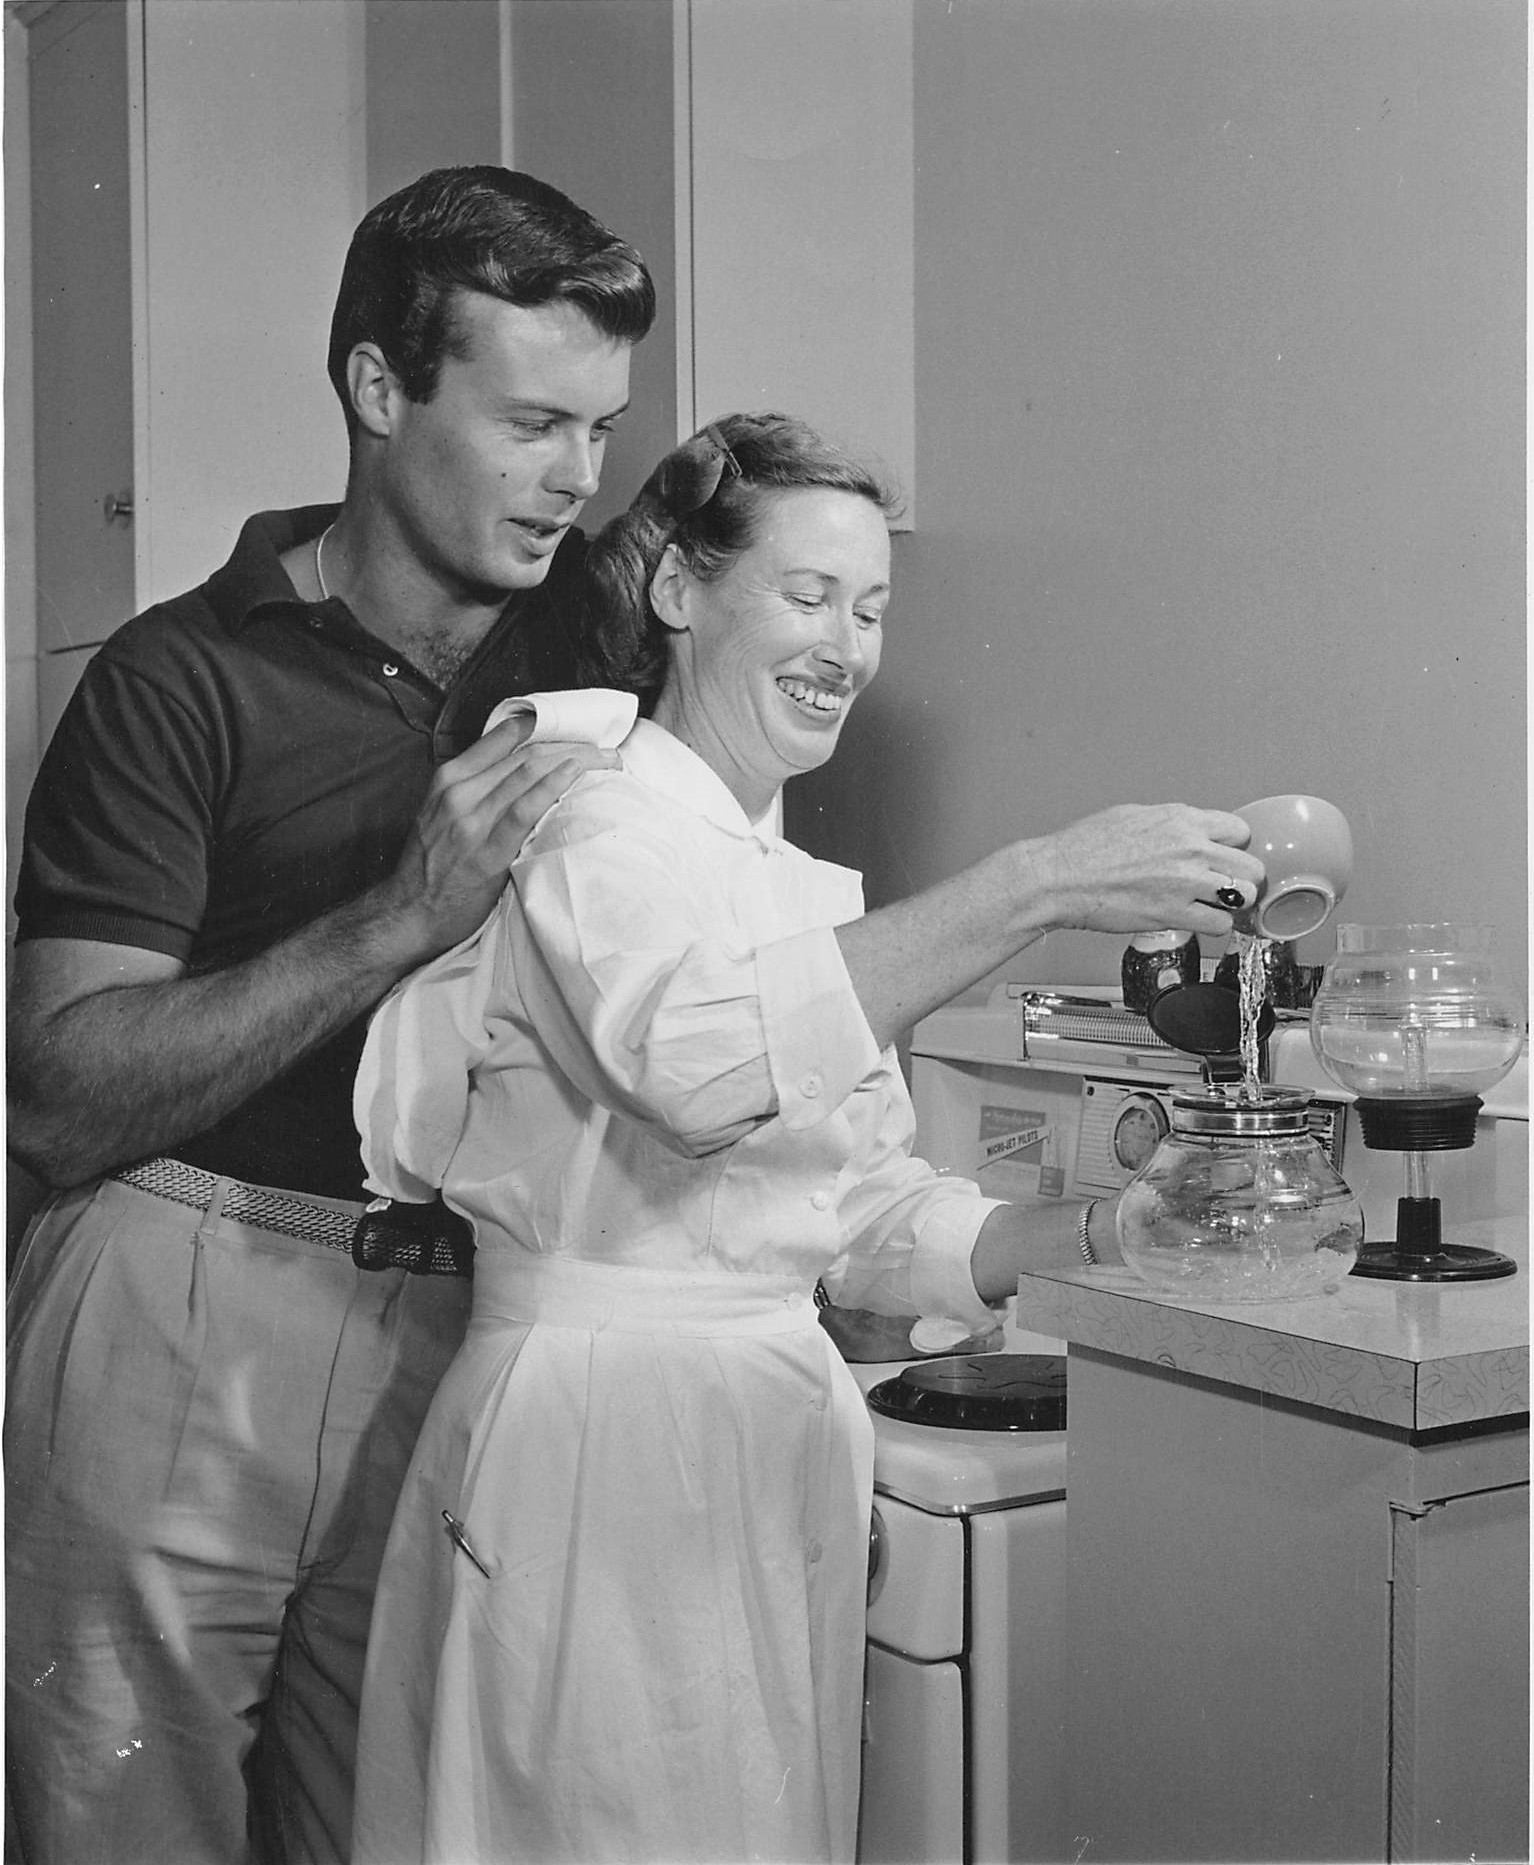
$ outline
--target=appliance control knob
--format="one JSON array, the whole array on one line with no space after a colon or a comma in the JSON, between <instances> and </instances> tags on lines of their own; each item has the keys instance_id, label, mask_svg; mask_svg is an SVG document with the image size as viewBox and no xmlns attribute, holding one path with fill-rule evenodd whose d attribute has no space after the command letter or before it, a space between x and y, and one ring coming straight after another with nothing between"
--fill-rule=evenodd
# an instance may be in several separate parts
<instances>
[{"instance_id":1,"label":"appliance control knob","mask_svg":"<svg viewBox=\"0 0 1534 1865\"><path fill-rule=\"evenodd\" d=\"M1130 1094L1116 1112L1111 1139L1112 1154L1116 1163L1132 1175L1141 1171L1171 1127L1167 1113L1155 1096L1148 1094Z\"/></svg>"},{"instance_id":2,"label":"appliance control knob","mask_svg":"<svg viewBox=\"0 0 1534 1865\"><path fill-rule=\"evenodd\" d=\"M882 1591L885 1578L884 1544L888 1534L876 1503L873 1508L870 1527L867 1592L867 1603L871 1606Z\"/></svg>"}]
</instances>

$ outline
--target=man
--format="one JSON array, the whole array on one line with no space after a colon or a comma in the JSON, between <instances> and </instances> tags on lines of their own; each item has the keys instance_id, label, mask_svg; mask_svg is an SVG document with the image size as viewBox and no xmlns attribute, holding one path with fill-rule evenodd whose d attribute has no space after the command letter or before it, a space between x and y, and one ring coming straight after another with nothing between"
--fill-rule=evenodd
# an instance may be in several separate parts
<instances>
[{"instance_id":1,"label":"man","mask_svg":"<svg viewBox=\"0 0 1534 1865\"><path fill-rule=\"evenodd\" d=\"M10 1146L57 1193L29 1234L11 1291L7 1428L9 1786L27 1865L344 1858L348 1845L356 1706L376 1564L418 1423L466 1322L468 1281L450 1236L428 1236L352 1260L363 1188L349 1093L366 1015L397 978L473 931L491 907L527 829L598 752L519 747L519 726L479 733L496 699L581 679L574 615L582 541L572 526L597 486L605 440L627 403L630 353L654 319L654 288L638 254L551 187L499 168L437 170L373 209L354 234L336 304L328 362L352 442L343 504L252 517L227 564L200 588L128 622L94 658L46 756L28 812L10 1029Z\"/></svg>"}]
</instances>

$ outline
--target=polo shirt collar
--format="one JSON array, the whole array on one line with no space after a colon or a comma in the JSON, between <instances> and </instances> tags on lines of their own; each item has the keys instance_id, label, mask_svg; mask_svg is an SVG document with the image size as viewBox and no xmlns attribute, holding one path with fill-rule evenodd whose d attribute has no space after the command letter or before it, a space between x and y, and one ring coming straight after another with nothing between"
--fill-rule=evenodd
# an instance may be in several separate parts
<instances>
[{"instance_id":1,"label":"polo shirt collar","mask_svg":"<svg viewBox=\"0 0 1534 1865\"><path fill-rule=\"evenodd\" d=\"M776 801L758 821L752 821L720 777L694 752L654 720L639 719L619 750L624 768L637 779L668 796L725 831L742 838L753 837L767 847L778 845Z\"/></svg>"},{"instance_id":2,"label":"polo shirt collar","mask_svg":"<svg viewBox=\"0 0 1534 1865\"><path fill-rule=\"evenodd\" d=\"M258 513L244 521L232 553L226 563L210 577L205 587L208 601L221 621L233 630L240 630L257 610L274 604L293 605L303 603L280 561L282 554L298 544L315 539L338 517L340 505L329 504Z\"/></svg>"}]
</instances>

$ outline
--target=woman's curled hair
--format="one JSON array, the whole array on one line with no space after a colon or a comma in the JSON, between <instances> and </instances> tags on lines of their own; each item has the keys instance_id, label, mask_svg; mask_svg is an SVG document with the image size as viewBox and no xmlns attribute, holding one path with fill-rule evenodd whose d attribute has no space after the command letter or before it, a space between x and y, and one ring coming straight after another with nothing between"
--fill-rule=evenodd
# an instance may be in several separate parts
<instances>
[{"instance_id":1,"label":"woman's curled hair","mask_svg":"<svg viewBox=\"0 0 1534 1865\"><path fill-rule=\"evenodd\" d=\"M766 493L820 487L865 497L889 518L900 509L895 487L873 467L843 451L800 420L778 413L734 414L712 421L660 461L626 511L611 519L590 543L586 557L588 599L583 676L588 682L638 692L644 713L652 709L667 667L667 632L652 611L648 591L667 544L675 544L685 567L702 582L721 577L756 537Z\"/></svg>"}]
</instances>

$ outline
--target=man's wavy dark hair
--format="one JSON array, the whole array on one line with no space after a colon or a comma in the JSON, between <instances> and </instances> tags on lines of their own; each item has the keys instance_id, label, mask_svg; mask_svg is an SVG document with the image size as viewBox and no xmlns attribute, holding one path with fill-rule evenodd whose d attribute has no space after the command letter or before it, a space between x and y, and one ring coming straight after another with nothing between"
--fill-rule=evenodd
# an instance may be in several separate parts
<instances>
[{"instance_id":1,"label":"man's wavy dark hair","mask_svg":"<svg viewBox=\"0 0 1534 1865\"><path fill-rule=\"evenodd\" d=\"M343 406L350 436L357 428L347 383L348 360L357 343L376 343L410 400L430 401L444 356L461 355L463 339L454 312L458 292L481 292L528 309L558 302L575 305L604 336L633 344L648 334L656 312L653 282L639 253L557 189L522 172L486 165L435 169L376 205L359 223L348 250L331 325L327 371Z\"/></svg>"}]
</instances>

